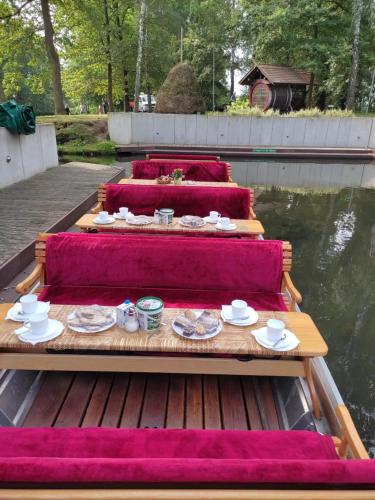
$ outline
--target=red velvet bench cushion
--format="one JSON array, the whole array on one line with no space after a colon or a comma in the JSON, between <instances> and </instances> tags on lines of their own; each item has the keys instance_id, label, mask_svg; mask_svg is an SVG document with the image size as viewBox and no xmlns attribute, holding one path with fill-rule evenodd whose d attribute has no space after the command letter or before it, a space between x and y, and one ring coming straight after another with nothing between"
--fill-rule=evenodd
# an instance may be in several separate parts
<instances>
[{"instance_id":1,"label":"red velvet bench cushion","mask_svg":"<svg viewBox=\"0 0 375 500\"><path fill-rule=\"evenodd\" d=\"M208 238L187 239L183 237L60 233L49 237L46 246L46 286L40 298L55 303L81 303L118 304L127 297L133 298L154 293L166 301L167 305L204 306L216 308L238 297L244 297L259 310L287 310L281 295L282 267L283 256L282 242L270 240L225 240L219 243Z\"/></svg>"},{"instance_id":2,"label":"red velvet bench cushion","mask_svg":"<svg viewBox=\"0 0 375 500\"><path fill-rule=\"evenodd\" d=\"M178 160L176 162L159 160L136 160L132 162L132 174L135 179L155 179L162 175L170 175L176 168L180 168L183 170L185 180L189 180L215 182L229 182L229 165L225 162L200 161Z\"/></svg>"},{"instance_id":3,"label":"red velvet bench cushion","mask_svg":"<svg viewBox=\"0 0 375 500\"><path fill-rule=\"evenodd\" d=\"M151 485L208 484L212 485L311 484L350 485L368 484L375 486L375 462L371 460L338 460L331 437L307 431L218 431L202 430L71 428L37 428L33 429L1 428L0 433L0 483L82 484Z\"/></svg>"},{"instance_id":4,"label":"red velvet bench cushion","mask_svg":"<svg viewBox=\"0 0 375 500\"><path fill-rule=\"evenodd\" d=\"M194 215L205 217L213 210L220 212L222 216L238 219L248 219L250 212L250 190L246 188L228 187L219 188L211 187L181 186L147 186L112 184L106 184L106 196L105 209L110 213L118 212L119 208L123 206L128 207L135 215L153 215L156 208L174 208L176 218L185 215Z\"/></svg>"}]
</instances>

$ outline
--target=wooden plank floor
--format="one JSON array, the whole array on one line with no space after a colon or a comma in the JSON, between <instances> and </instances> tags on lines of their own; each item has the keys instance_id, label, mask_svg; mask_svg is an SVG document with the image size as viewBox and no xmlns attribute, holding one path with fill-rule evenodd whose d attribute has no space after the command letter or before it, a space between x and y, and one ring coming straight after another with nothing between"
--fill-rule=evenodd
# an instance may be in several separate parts
<instances>
[{"instance_id":1,"label":"wooden plank floor","mask_svg":"<svg viewBox=\"0 0 375 500\"><path fill-rule=\"evenodd\" d=\"M111 427L233 429L237 430L256 429L280 429L273 393L271 379L264 377L253 377L198 375L183 375L128 373L99 373L45 372L42 385L23 423L23 427L51 426L56 427L90 427L94 426Z\"/></svg>"}]
</instances>

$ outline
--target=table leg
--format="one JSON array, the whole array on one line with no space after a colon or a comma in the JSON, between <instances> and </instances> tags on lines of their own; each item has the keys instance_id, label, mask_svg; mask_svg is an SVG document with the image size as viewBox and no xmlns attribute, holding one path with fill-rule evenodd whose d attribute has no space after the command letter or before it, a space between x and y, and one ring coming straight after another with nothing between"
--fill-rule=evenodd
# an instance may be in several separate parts
<instances>
[{"instance_id":1,"label":"table leg","mask_svg":"<svg viewBox=\"0 0 375 500\"><path fill-rule=\"evenodd\" d=\"M321 419L321 413L320 406L315 386L312 374L311 358L304 358L303 362L304 362L305 375L306 379L310 392L314 414L317 419Z\"/></svg>"}]
</instances>

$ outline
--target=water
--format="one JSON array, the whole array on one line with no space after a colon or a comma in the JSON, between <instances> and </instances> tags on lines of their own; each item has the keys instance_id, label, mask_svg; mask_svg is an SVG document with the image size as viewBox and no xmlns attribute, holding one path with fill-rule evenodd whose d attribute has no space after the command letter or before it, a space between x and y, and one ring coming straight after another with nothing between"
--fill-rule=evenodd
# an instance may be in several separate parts
<instances>
[{"instance_id":1,"label":"water","mask_svg":"<svg viewBox=\"0 0 375 500\"><path fill-rule=\"evenodd\" d=\"M374 449L375 445L375 277L375 190L375 164L361 163L312 163L293 161L233 161L233 178L241 184L255 187L257 192L256 212L265 227L267 238L287 240L293 244L293 281L303 296L302 309L313 317L330 348L326 360L343 398L351 413L362 438L369 449ZM123 166L129 167L128 163L135 157L130 157ZM97 163L103 162L99 156Z\"/></svg>"},{"instance_id":2,"label":"water","mask_svg":"<svg viewBox=\"0 0 375 500\"><path fill-rule=\"evenodd\" d=\"M340 175L340 187L333 187L329 164L324 164L324 178L330 179L328 188L326 182L315 179L315 188L262 185L255 186L258 195L255 210L265 229L267 238L287 240L293 244L293 262L292 279L303 295L302 309L311 315L324 337L329 347L329 353L326 360L343 398L351 413L362 438L368 448L374 450L375 444L375 374L374 369L375 353L375 190L358 187L342 187L353 182L353 173L350 178ZM247 171L247 184L254 186L260 180L257 171L252 164ZM368 179L375 176L375 165L366 165ZM346 172L359 171L359 165L354 163ZM298 183L307 184L306 179L299 178ZM279 175L281 169L277 168L272 175ZM267 168L272 170L272 164L268 163ZM295 179L290 178L290 182L297 183ZM355 179L356 186L361 177Z\"/></svg>"}]
</instances>

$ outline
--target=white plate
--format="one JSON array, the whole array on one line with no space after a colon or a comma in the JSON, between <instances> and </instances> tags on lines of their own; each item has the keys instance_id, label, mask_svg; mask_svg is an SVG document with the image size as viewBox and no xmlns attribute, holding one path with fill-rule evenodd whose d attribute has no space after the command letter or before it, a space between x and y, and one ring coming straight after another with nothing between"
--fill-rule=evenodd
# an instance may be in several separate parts
<instances>
[{"instance_id":1,"label":"white plate","mask_svg":"<svg viewBox=\"0 0 375 500\"><path fill-rule=\"evenodd\" d=\"M142 215L138 216L134 216L134 215L131 217L126 219L126 222L131 225L146 225L154 223L154 217L144 216Z\"/></svg>"},{"instance_id":2,"label":"white plate","mask_svg":"<svg viewBox=\"0 0 375 500\"><path fill-rule=\"evenodd\" d=\"M127 216L124 217L119 214L121 213L113 213L113 217L117 220L127 220L128 218L133 216L134 215L130 212L128 212Z\"/></svg>"},{"instance_id":3,"label":"white plate","mask_svg":"<svg viewBox=\"0 0 375 500\"><path fill-rule=\"evenodd\" d=\"M282 334L286 334L286 338L282 341L281 341L274 347L275 342L270 341L267 336L267 327L262 328L258 329L251 332L255 337L256 341L265 348L280 352L293 350L299 345L300 341L291 331L285 329Z\"/></svg>"},{"instance_id":4,"label":"white plate","mask_svg":"<svg viewBox=\"0 0 375 500\"><path fill-rule=\"evenodd\" d=\"M23 322L27 321L32 313L28 314L22 313L22 308L21 304L17 301L8 312L6 318L18 322ZM50 302L45 302L37 301L37 308L35 313L39 313L48 312L50 308Z\"/></svg>"},{"instance_id":5,"label":"white plate","mask_svg":"<svg viewBox=\"0 0 375 500\"><path fill-rule=\"evenodd\" d=\"M221 225L223 224L218 223L215 225L216 229L217 229L225 231L231 231L237 228L236 224L232 223L226 226Z\"/></svg>"},{"instance_id":6,"label":"white plate","mask_svg":"<svg viewBox=\"0 0 375 500\"><path fill-rule=\"evenodd\" d=\"M217 224L219 219L213 220L212 220L210 216L205 216L203 220L208 223L213 224Z\"/></svg>"},{"instance_id":7,"label":"white plate","mask_svg":"<svg viewBox=\"0 0 375 500\"><path fill-rule=\"evenodd\" d=\"M249 326L256 323L259 318L258 314L252 307L247 307L246 316L249 316L245 320L232 319L231 312L231 305L223 305L222 307L221 316L224 321L230 324L237 326Z\"/></svg>"},{"instance_id":8,"label":"white plate","mask_svg":"<svg viewBox=\"0 0 375 500\"><path fill-rule=\"evenodd\" d=\"M196 217L197 216L184 216L179 220L180 225L187 227L194 228L192 229L202 227L206 224L205 223L204 219ZM194 220L198 220L199 222L199 224L198 225L194 225L188 222L187 223L185 218L187 218L189 217L194 217L193 221ZM188 220L190 219L186 219Z\"/></svg>"},{"instance_id":9,"label":"white plate","mask_svg":"<svg viewBox=\"0 0 375 500\"><path fill-rule=\"evenodd\" d=\"M111 223L115 222L115 218L113 216L109 216L107 220L106 218L106 221L101 221L97 216L93 221L93 223L100 225L113 224Z\"/></svg>"},{"instance_id":10,"label":"white plate","mask_svg":"<svg viewBox=\"0 0 375 500\"><path fill-rule=\"evenodd\" d=\"M71 313L68 317L68 327L75 332L79 333L88 334L97 333L105 331L113 327L116 323L116 316L114 311L113 315L113 319L112 322L105 325L101 327L99 327L95 329L87 329L83 327L81 327L71 326L69 323L69 319L73 319L72 315L75 313Z\"/></svg>"},{"instance_id":11,"label":"white plate","mask_svg":"<svg viewBox=\"0 0 375 500\"><path fill-rule=\"evenodd\" d=\"M174 319L171 324L173 331L183 338L187 340L206 340L214 337L218 335L222 329L223 328L223 324L219 319L219 324L217 328L214 332L201 336L194 334L189 337L184 336L182 332L184 330L183 329L175 325L175 319ZM197 317L204 311L194 311Z\"/></svg>"},{"instance_id":12,"label":"white plate","mask_svg":"<svg viewBox=\"0 0 375 500\"><path fill-rule=\"evenodd\" d=\"M34 336L29 334L29 329L25 327L20 328L15 331L19 338L22 342L29 343L33 345L40 343L49 341L54 339L58 337L64 330L64 324L57 320L49 319L48 322L48 327L45 333L39 337Z\"/></svg>"}]
</instances>

